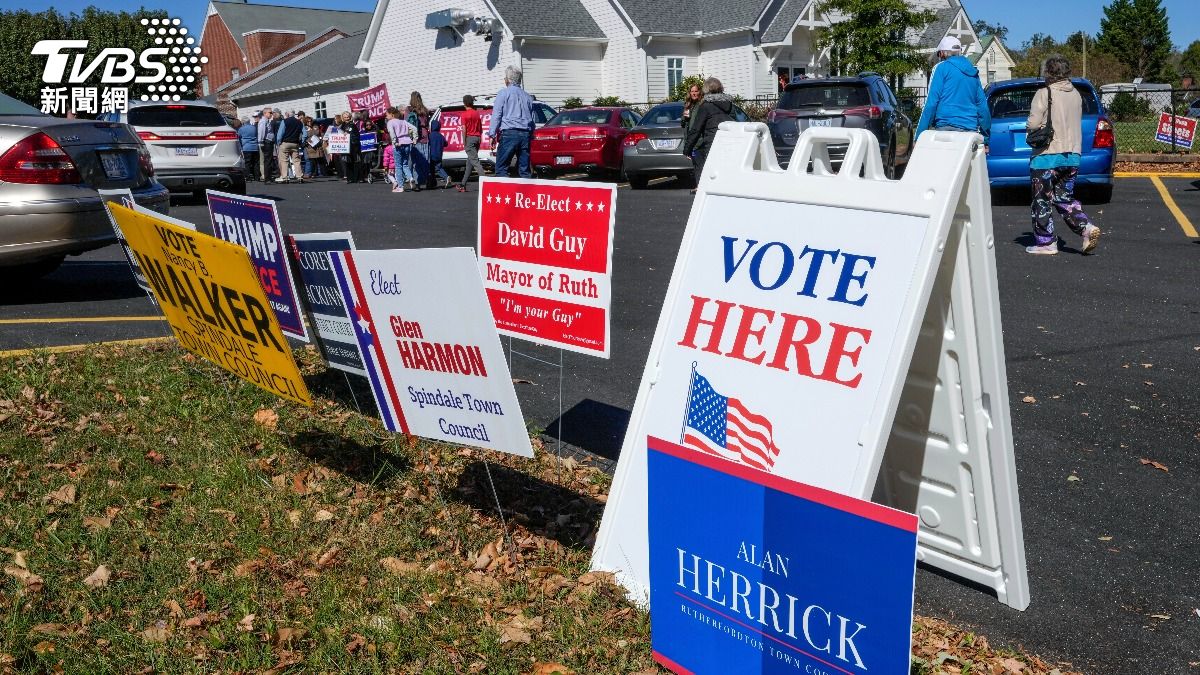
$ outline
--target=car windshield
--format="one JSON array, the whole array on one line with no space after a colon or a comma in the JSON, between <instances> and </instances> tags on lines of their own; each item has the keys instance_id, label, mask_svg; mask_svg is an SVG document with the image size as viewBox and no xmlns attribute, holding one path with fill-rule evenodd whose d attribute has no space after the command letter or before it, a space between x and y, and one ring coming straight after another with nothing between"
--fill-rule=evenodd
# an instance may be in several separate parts
<instances>
[{"instance_id":1,"label":"car windshield","mask_svg":"<svg viewBox=\"0 0 1200 675\"><path fill-rule=\"evenodd\" d=\"M128 116L128 123L136 127L219 127L226 126L226 121L216 108L203 106L179 105L136 106L129 109Z\"/></svg>"},{"instance_id":2,"label":"car windshield","mask_svg":"<svg viewBox=\"0 0 1200 675\"><path fill-rule=\"evenodd\" d=\"M559 113L548 122L548 126L565 125L590 124L607 124L613 111L605 110L572 110Z\"/></svg>"},{"instance_id":3,"label":"car windshield","mask_svg":"<svg viewBox=\"0 0 1200 675\"><path fill-rule=\"evenodd\" d=\"M1036 84L1026 87L1019 87L1006 89L992 94L989 98L989 109L993 118L1023 118L1029 115L1032 98L1041 86ZM1096 96L1091 89L1076 84L1076 89L1080 94L1082 101L1082 115L1096 115L1098 111Z\"/></svg>"},{"instance_id":4,"label":"car windshield","mask_svg":"<svg viewBox=\"0 0 1200 675\"><path fill-rule=\"evenodd\" d=\"M870 105L869 94L865 84L851 83L804 83L806 84L789 86L780 97L778 107L784 109L821 108L843 108Z\"/></svg>"},{"instance_id":5,"label":"car windshield","mask_svg":"<svg viewBox=\"0 0 1200 675\"><path fill-rule=\"evenodd\" d=\"M640 122L641 126L658 126L679 125L682 119L683 103L671 103L656 106L650 109Z\"/></svg>"},{"instance_id":6,"label":"car windshield","mask_svg":"<svg viewBox=\"0 0 1200 675\"><path fill-rule=\"evenodd\" d=\"M45 116L40 110L2 93L0 93L0 115L41 116Z\"/></svg>"}]
</instances>

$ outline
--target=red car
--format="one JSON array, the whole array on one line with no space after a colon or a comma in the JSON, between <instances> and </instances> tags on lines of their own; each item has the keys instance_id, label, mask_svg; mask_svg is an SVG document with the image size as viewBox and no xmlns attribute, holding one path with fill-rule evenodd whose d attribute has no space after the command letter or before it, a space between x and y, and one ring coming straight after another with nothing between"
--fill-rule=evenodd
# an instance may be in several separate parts
<instances>
[{"instance_id":1,"label":"red car","mask_svg":"<svg viewBox=\"0 0 1200 675\"><path fill-rule=\"evenodd\" d=\"M623 107L586 107L561 111L544 126L535 131L531 147L531 163L538 174L544 176L582 171L592 174L607 173L620 174L622 162L622 140L640 120L640 116L631 109Z\"/></svg>"}]
</instances>

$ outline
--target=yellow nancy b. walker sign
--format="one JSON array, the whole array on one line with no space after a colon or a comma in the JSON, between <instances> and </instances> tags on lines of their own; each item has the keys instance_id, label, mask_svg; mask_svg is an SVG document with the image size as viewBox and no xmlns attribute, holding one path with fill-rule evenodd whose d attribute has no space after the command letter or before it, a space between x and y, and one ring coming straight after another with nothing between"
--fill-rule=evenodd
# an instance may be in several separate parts
<instances>
[{"instance_id":1,"label":"yellow nancy b. walker sign","mask_svg":"<svg viewBox=\"0 0 1200 675\"><path fill-rule=\"evenodd\" d=\"M185 349L280 397L310 406L311 399L274 314L266 298L246 249L204 234L189 230L116 204L110 204L111 210L148 281L175 335Z\"/></svg>"}]
</instances>

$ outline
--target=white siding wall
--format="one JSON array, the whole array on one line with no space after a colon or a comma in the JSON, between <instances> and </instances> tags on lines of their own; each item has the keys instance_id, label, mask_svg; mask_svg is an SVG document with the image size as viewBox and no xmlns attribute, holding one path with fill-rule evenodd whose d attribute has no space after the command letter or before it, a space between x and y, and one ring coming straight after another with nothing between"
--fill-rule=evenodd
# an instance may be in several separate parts
<instances>
[{"instance_id":1,"label":"white siding wall","mask_svg":"<svg viewBox=\"0 0 1200 675\"><path fill-rule=\"evenodd\" d=\"M331 117L335 114L350 110L346 94L363 90L369 87L366 76L358 79L329 85L297 89L261 96L238 98L234 100L239 118L250 115L254 112L268 106L274 109L284 111L302 111L314 117L314 101L325 100L327 108L327 116ZM321 96L317 100L312 96L313 90L321 92ZM396 92L389 91L394 98Z\"/></svg>"},{"instance_id":2,"label":"white siding wall","mask_svg":"<svg viewBox=\"0 0 1200 675\"><path fill-rule=\"evenodd\" d=\"M540 100L556 108L561 106L565 99L578 95L586 104L602 94L602 48L597 45L547 44L525 44L521 50L522 64L526 89Z\"/></svg>"},{"instance_id":3,"label":"white siding wall","mask_svg":"<svg viewBox=\"0 0 1200 675\"><path fill-rule=\"evenodd\" d=\"M614 8L612 0L579 0L585 9L589 12L608 40L603 56L602 94L608 96L618 96L630 102L642 102L647 100L644 54L633 35L633 30Z\"/></svg>"},{"instance_id":4,"label":"white siding wall","mask_svg":"<svg viewBox=\"0 0 1200 675\"><path fill-rule=\"evenodd\" d=\"M755 47L753 52L754 62L754 87L753 96L774 96L778 93L777 79L772 65L769 58L760 47Z\"/></svg>"},{"instance_id":5,"label":"white siding wall","mask_svg":"<svg viewBox=\"0 0 1200 675\"><path fill-rule=\"evenodd\" d=\"M459 40L450 30L431 30L424 27L427 14L448 8L445 0L391 0L370 57L370 86L386 83L393 103L407 103L411 91L419 90L429 107L461 101L463 94L494 94L502 88L504 67L519 62L513 54L511 36L497 33L492 41L486 41L480 36L468 34ZM452 5L456 8L472 10L483 17L493 15L480 0L465 0Z\"/></svg>"},{"instance_id":6,"label":"white siding wall","mask_svg":"<svg viewBox=\"0 0 1200 675\"><path fill-rule=\"evenodd\" d=\"M666 69L668 57L682 57L684 60L683 77L701 74L699 40L689 40L656 38L645 48L646 56L647 102L654 102L664 99L669 95Z\"/></svg>"},{"instance_id":7,"label":"white siding wall","mask_svg":"<svg viewBox=\"0 0 1200 675\"><path fill-rule=\"evenodd\" d=\"M754 65L752 55L751 36L748 32L702 40L700 44L701 53L700 68L704 75L716 77L721 80L726 93L732 95L753 96L752 69Z\"/></svg>"}]
</instances>

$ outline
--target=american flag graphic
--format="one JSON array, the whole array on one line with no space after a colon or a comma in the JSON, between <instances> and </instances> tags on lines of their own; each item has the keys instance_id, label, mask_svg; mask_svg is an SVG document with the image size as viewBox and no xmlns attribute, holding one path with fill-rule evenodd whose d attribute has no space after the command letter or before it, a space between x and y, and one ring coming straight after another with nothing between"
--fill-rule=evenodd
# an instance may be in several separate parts
<instances>
[{"instance_id":1,"label":"american flag graphic","mask_svg":"<svg viewBox=\"0 0 1200 675\"><path fill-rule=\"evenodd\" d=\"M687 413L683 431L682 445L765 471L771 471L780 451L774 442L772 424L767 418L751 412L737 398L723 396L714 389L708 379L693 370L693 378L688 400Z\"/></svg>"}]
</instances>

